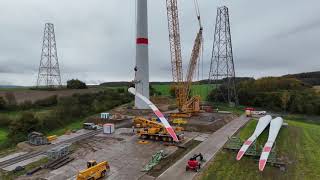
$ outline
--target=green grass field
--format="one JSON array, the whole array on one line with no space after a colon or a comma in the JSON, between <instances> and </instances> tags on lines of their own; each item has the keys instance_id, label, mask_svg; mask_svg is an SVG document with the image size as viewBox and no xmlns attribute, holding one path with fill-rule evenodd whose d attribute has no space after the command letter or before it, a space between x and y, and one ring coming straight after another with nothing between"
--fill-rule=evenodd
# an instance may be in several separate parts
<instances>
[{"instance_id":1,"label":"green grass field","mask_svg":"<svg viewBox=\"0 0 320 180\"><path fill-rule=\"evenodd\" d=\"M209 165L208 169L204 171L201 179L205 180L218 179L294 179L320 179L320 125L312 123L309 123L287 120L289 126L282 128L276 141L277 153L277 157L283 158L287 163L287 168L286 172L282 172L279 168L273 167L267 165L263 172L259 172L258 167L258 162L250 157L244 157L239 161L234 160L237 152L232 152L225 150L219 152L213 162ZM243 140L249 137L254 131L257 121L250 121L237 135ZM263 146L267 139L268 135L268 131L266 131L257 139L257 144Z\"/></svg>"},{"instance_id":2,"label":"green grass field","mask_svg":"<svg viewBox=\"0 0 320 180\"><path fill-rule=\"evenodd\" d=\"M35 113L35 116L40 118L44 116L48 113L51 113L49 112L53 110L50 108L42 108L40 109L32 109L24 111L4 111L0 112L0 116L3 115L9 116L11 118L15 119L19 118L22 114L24 112L31 112Z\"/></svg>"},{"instance_id":3,"label":"green grass field","mask_svg":"<svg viewBox=\"0 0 320 180\"><path fill-rule=\"evenodd\" d=\"M84 121L85 123L86 118L82 118L82 119L77 120L67 125L63 128L58 129L53 131L48 132L48 136L51 135L59 135L57 136L63 135L66 131L77 130L81 129L83 125Z\"/></svg>"},{"instance_id":4,"label":"green grass field","mask_svg":"<svg viewBox=\"0 0 320 180\"><path fill-rule=\"evenodd\" d=\"M57 129L53 131L47 132L42 132L45 133L47 135L63 135L66 131L77 130L82 128L82 124L84 123L85 119L86 118L82 118L76 120L62 128ZM37 109L27 110L35 113L36 117L40 118L44 116L45 116L53 110L49 108L45 108L47 109ZM6 143L8 140L8 136L7 138L8 132L8 126L7 128L3 127L0 127L0 145ZM23 112L24 111L8 111L6 112L0 112L0 115L4 115L8 116L14 120L19 118Z\"/></svg>"},{"instance_id":5,"label":"green grass field","mask_svg":"<svg viewBox=\"0 0 320 180\"><path fill-rule=\"evenodd\" d=\"M213 88L213 86L206 84L194 84L196 85L192 85L192 87L191 91L192 95L200 95L202 100L206 100L209 93ZM161 92L161 95L166 96L170 96L170 85L166 85L166 84L164 85L152 85L157 91Z\"/></svg>"},{"instance_id":6,"label":"green grass field","mask_svg":"<svg viewBox=\"0 0 320 180\"><path fill-rule=\"evenodd\" d=\"M7 138L8 130L4 128L0 128L0 144L4 142Z\"/></svg>"},{"instance_id":7,"label":"green grass field","mask_svg":"<svg viewBox=\"0 0 320 180\"><path fill-rule=\"evenodd\" d=\"M239 105L235 107L230 107L228 103L215 103L213 104L214 108L218 108L220 112L221 111L228 111L239 116L244 113L245 106Z\"/></svg>"}]
</instances>

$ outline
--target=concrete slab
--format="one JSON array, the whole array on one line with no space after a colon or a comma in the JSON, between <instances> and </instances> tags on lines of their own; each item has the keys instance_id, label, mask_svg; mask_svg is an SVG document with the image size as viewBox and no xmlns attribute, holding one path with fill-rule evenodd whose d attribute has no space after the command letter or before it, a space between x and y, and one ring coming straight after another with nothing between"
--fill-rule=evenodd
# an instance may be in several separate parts
<instances>
[{"instance_id":1,"label":"concrete slab","mask_svg":"<svg viewBox=\"0 0 320 180\"><path fill-rule=\"evenodd\" d=\"M212 159L215 155L223 146L227 141L229 136L230 137L241 127L246 124L249 120L250 119L244 116L242 116L232 121L220 129L213 133L203 142L185 156L178 161L159 176L157 179L162 180L175 180L177 179L190 180L194 178L196 174L195 172L187 172L185 171L185 167L186 163L188 160L193 154L202 153L207 161L202 164L204 165Z\"/></svg>"},{"instance_id":2,"label":"concrete slab","mask_svg":"<svg viewBox=\"0 0 320 180\"><path fill-rule=\"evenodd\" d=\"M198 136L193 139L195 140L200 141L204 142L203 141L207 140L210 135L208 134L202 134L198 135Z\"/></svg>"},{"instance_id":3,"label":"concrete slab","mask_svg":"<svg viewBox=\"0 0 320 180\"><path fill-rule=\"evenodd\" d=\"M140 178L138 179L141 180L155 180L156 178L152 176L150 176L146 174Z\"/></svg>"},{"instance_id":4,"label":"concrete slab","mask_svg":"<svg viewBox=\"0 0 320 180\"><path fill-rule=\"evenodd\" d=\"M5 156L1 158L0 157L0 162L2 162L13 158L17 157L21 155L27 154L29 152L19 152Z\"/></svg>"}]
</instances>

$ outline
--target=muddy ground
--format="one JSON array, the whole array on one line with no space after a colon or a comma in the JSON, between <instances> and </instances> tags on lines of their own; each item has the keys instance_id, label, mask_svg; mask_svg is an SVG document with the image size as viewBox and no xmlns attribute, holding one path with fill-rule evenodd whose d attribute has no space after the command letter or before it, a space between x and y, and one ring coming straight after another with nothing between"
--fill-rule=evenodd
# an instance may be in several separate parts
<instances>
[{"instance_id":1,"label":"muddy ground","mask_svg":"<svg viewBox=\"0 0 320 180\"><path fill-rule=\"evenodd\" d=\"M207 113L202 113L196 116L192 116L191 118L186 119L188 123L184 125L179 125L185 129L185 131L196 132L208 133L212 133L224 126L226 124L232 121L236 116L235 116L231 114Z\"/></svg>"}]
</instances>

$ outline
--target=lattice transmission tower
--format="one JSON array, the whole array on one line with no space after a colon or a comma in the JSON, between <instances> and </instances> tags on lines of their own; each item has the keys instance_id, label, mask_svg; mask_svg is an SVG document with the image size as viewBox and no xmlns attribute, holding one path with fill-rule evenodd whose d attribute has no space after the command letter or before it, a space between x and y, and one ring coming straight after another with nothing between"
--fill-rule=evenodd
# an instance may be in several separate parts
<instances>
[{"instance_id":1,"label":"lattice transmission tower","mask_svg":"<svg viewBox=\"0 0 320 180\"><path fill-rule=\"evenodd\" d=\"M224 100L230 103L238 104L238 100L236 91L235 80L235 72L233 56L231 38L229 16L229 12L227 6L221 6L223 7L218 7L217 12L215 29L211 63L210 67L209 80L217 89L217 92L221 94ZM222 82L225 88L219 88ZM225 92L218 92L220 91L227 91Z\"/></svg>"},{"instance_id":2,"label":"lattice transmission tower","mask_svg":"<svg viewBox=\"0 0 320 180\"><path fill-rule=\"evenodd\" d=\"M54 25L51 23L47 23L46 22L44 31L43 40L42 50L40 63L37 81L37 87L49 87L47 88L61 87L61 79L59 65L57 53L56 42L55 38Z\"/></svg>"}]
</instances>

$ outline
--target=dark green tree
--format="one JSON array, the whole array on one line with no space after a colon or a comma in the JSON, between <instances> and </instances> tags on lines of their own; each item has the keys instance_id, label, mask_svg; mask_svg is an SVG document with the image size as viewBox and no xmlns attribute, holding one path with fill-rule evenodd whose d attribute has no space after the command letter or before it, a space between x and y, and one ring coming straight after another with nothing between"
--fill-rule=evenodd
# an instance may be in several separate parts
<instances>
[{"instance_id":1,"label":"dark green tree","mask_svg":"<svg viewBox=\"0 0 320 180\"><path fill-rule=\"evenodd\" d=\"M30 132L39 130L40 126L40 122L38 118L35 117L34 113L30 112L25 112L23 113L22 113L21 117L11 122L10 126L9 127L9 131L8 138L12 140L14 142L19 142L27 139L27 136Z\"/></svg>"},{"instance_id":2,"label":"dark green tree","mask_svg":"<svg viewBox=\"0 0 320 180\"><path fill-rule=\"evenodd\" d=\"M67 82L67 88L72 89L86 89L87 87L85 83L77 79L72 79L68 81Z\"/></svg>"},{"instance_id":3,"label":"dark green tree","mask_svg":"<svg viewBox=\"0 0 320 180\"><path fill-rule=\"evenodd\" d=\"M0 97L0 110L4 110L5 109L7 104L3 97Z\"/></svg>"}]
</instances>

